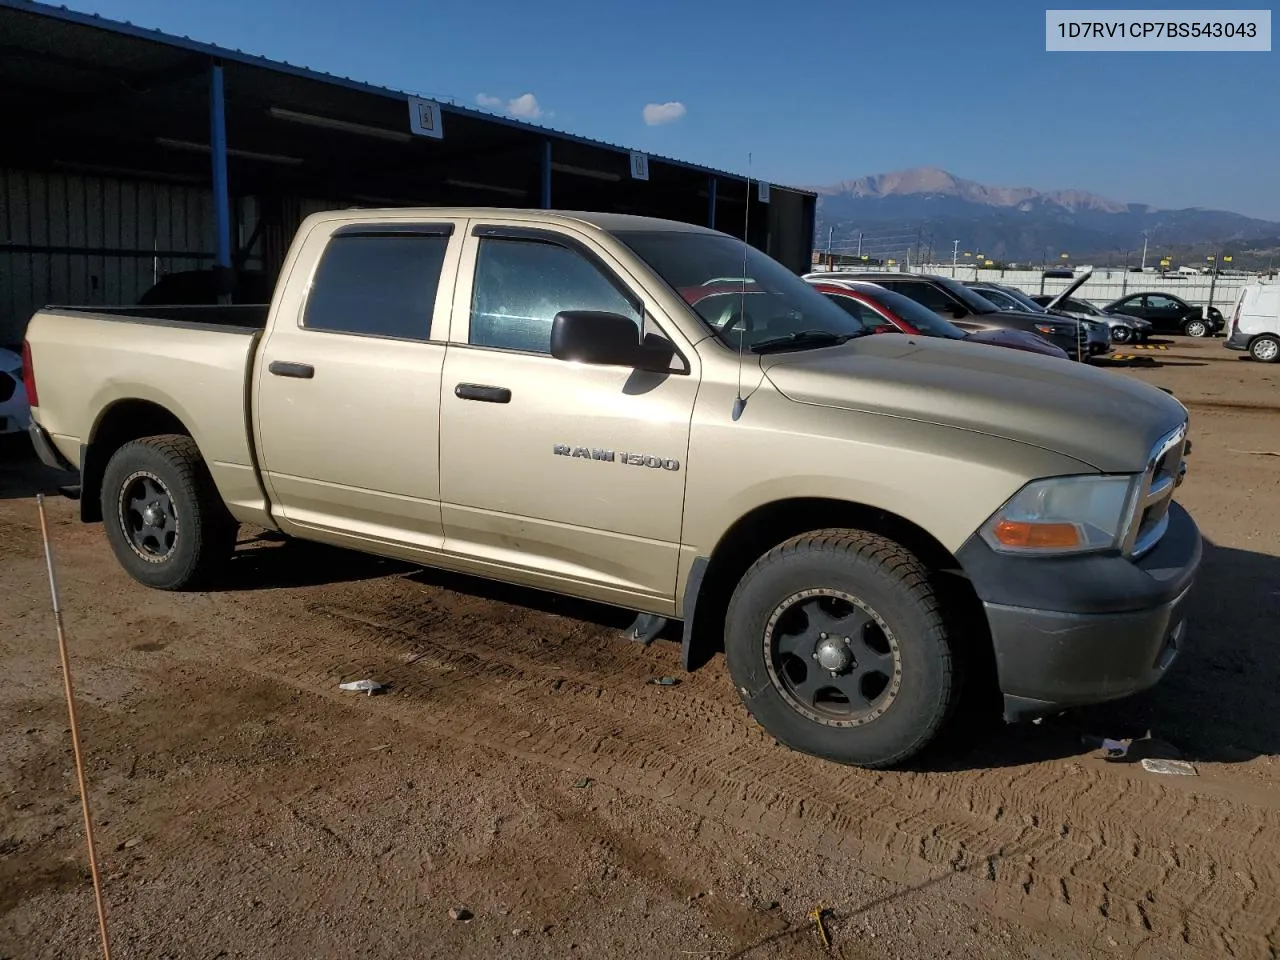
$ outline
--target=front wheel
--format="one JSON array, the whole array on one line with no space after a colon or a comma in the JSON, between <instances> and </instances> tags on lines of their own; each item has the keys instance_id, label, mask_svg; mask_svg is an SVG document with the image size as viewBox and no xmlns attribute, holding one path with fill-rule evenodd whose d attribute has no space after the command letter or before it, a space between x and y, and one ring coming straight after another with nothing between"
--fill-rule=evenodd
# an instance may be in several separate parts
<instances>
[{"instance_id":1,"label":"front wheel","mask_svg":"<svg viewBox=\"0 0 1280 960\"><path fill-rule=\"evenodd\" d=\"M1184 331L1187 336L1194 338L1203 338L1209 335L1209 326L1207 322L1201 319L1192 319L1187 321L1184 327Z\"/></svg>"},{"instance_id":2,"label":"front wheel","mask_svg":"<svg viewBox=\"0 0 1280 960\"><path fill-rule=\"evenodd\" d=\"M1256 338L1250 343L1249 352L1253 359L1260 362L1274 363L1280 360L1280 339L1270 335L1263 335Z\"/></svg>"},{"instance_id":3,"label":"front wheel","mask_svg":"<svg viewBox=\"0 0 1280 960\"><path fill-rule=\"evenodd\" d=\"M120 564L135 580L155 588L169 590L191 589L207 582L233 551L238 525L224 506L194 440L179 434L143 438L123 445L110 459L103 475L101 506L107 538Z\"/></svg>"},{"instance_id":4,"label":"front wheel","mask_svg":"<svg viewBox=\"0 0 1280 960\"><path fill-rule=\"evenodd\" d=\"M1132 334L1129 328L1125 327L1113 327L1111 330L1111 338L1114 343L1123 344L1129 342Z\"/></svg>"},{"instance_id":5,"label":"front wheel","mask_svg":"<svg viewBox=\"0 0 1280 960\"><path fill-rule=\"evenodd\" d=\"M880 536L853 530L829 530L800 535L774 548L751 567L734 592L725 621L725 646L728 669L749 711L767 732L788 747L838 762L873 768L895 766L923 750L936 736L959 696L958 667L940 606L923 565L901 545Z\"/></svg>"}]
</instances>

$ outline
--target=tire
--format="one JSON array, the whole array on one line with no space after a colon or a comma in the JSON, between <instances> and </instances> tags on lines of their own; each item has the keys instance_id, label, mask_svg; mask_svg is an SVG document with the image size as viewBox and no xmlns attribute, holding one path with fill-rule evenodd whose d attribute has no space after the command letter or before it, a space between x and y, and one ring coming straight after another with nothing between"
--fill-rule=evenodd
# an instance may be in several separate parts
<instances>
[{"instance_id":1,"label":"tire","mask_svg":"<svg viewBox=\"0 0 1280 960\"><path fill-rule=\"evenodd\" d=\"M1187 336L1194 338L1203 338L1210 335L1210 325L1206 320L1198 318L1193 318L1184 322L1183 331Z\"/></svg>"},{"instance_id":2,"label":"tire","mask_svg":"<svg viewBox=\"0 0 1280 960\"><path fill-rule=\"evenodd\" d=\"M1111 339L1114 343L1123 344L1128 343L1132 335L1132 331L1126 327L1115 327L1111 329Z\"/></svg>"},{"instance_id":3,"label":"tire","mask_svg":"<svg viewBox=\"0 0 1280 960\"><path fill-rule=\"evenodd\" d=\"M769 551L748 570L731 597L725 624L725 652L730 675L749 712L771 736L786 747L841 763L871 768L893 767L922 751L937 735L960 697L959 666L939 603L922 563L902 546L883 537L855 530L823 530L795 537ZM842 703L830 693L841 692L836 683L855 694ZM826 667L816 662L821 652Z\"/></svg>"},{"instance_id":4,"label":"tire","mask_svg":"<svg viewBox=\"0 0 1280 960\"><path fill-rule=\"evenodd\" d=\"M179 435L162 435L133 441L121 446L109 460L104 473L101 496L101 507L107 538L120 564L134 579L150 587L166 590L195 589L210 582L234 550L238 525L223 504L199 450L191 438Z\"/></svg>"},{"instance_id":5,"label":"tire","mask_svg":"<svg viewBox=\"0 0 1280 960\"><path fill-rule=\"evenodd\" d=\"M1251 340L1249 347L1249 354L1255 361L1273 363L1280 361L1280 338L1270 335L1263 335Z\"/></svg>"}]
</instances>

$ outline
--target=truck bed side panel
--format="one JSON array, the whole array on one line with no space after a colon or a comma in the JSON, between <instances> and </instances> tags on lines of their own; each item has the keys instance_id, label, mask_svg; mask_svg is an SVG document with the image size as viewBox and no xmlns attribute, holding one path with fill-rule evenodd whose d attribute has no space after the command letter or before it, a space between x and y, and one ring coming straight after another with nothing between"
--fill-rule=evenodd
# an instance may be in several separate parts
<instances>
[{"instance_id":1,"label":"truck bed side panel","mask_svg":"<svg viewBox=\"0 0 1280 960\"><path fill-rule=\"evenodd\" d=\"M36 314L27 330L41 405L33 414L52 436L58 449L73 463L79 463L80 446L91 441L96 427L114 405L131 400L149 401L167 410L185 425L207 461L218 488L232 513L245 522L262 522L268 515L250 444L246 386L260 331L253 327L135 321L125 317L81 311L46 310Z\"/></svg>"}]
</instances>

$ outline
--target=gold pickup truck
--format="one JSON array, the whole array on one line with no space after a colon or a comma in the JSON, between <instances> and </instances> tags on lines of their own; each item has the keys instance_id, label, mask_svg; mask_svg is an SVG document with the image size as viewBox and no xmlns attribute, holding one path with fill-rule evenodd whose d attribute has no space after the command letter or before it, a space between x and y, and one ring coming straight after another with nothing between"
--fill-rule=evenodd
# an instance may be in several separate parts
<instances>
[{"instance_id":1,"label":"gold pickup truck","mask_svg":"<svg viewBox=\"0 0 1280 960\"><path fill-rule=\"evenodd\" d=\"M987 346L869 331L780 264L730 236L686 224L620 215L489 209L402 209L335 212L310 216L297 233L269 307L46 308L32 318L24 347L34 443L45 463L78 471L81 518L102 523L119 562L138 581L159 589L215 588L240 524L621 606L638 613L631 637L648 642L671 620L682 620L685 668L723 648L734 684L752 715L783 744L840 762L879 767L901 764L932 741L957 707L964 679L999 687L1008 721L1124 696L1157 682L1184 643L1184 603L1201 559L1201 535L1174 498L1187 450L1187 409L1163 391L1104 371Z\"/></svg>"}]
</instances>

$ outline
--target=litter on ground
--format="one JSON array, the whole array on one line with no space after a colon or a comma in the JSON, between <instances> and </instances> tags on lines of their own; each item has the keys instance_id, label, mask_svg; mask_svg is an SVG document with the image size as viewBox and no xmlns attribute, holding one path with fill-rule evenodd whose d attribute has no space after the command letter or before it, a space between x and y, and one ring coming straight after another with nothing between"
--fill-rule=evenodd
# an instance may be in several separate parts
<instances>
[{"instance_id":1,"label":"litter on ground","mask_svg":"<svg viewBox=\"0 0 1280 960\"><path fill-rule=\"evenodd\" d=\"M1197 769L1191 764L1183 761L1152 758L1144 758L1141 762L1143 769L1151 773L1169 775L1198 776Z\"/></svg>"},{"instance_id":2,"label":"litter on ground","mask_svg":"<svg viewBox=\"0 0 1280 960\"><path fill-rule=\"evenodd\" d=\"M385 689L384 685L371 679L365 679L356 681L340 683L339 688L346 691L359 692L366 692L370 696Z\"/></svg>"}]
</instances>

